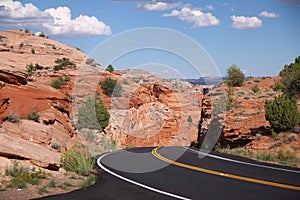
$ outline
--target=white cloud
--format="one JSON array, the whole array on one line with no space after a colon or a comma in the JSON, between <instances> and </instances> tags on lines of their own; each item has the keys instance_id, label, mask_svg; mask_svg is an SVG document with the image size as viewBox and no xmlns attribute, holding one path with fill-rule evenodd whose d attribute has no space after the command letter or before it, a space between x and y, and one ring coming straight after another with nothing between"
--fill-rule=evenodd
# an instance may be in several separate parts
<instances>
[{"instance_id":1,"label":"white cloud","mask_svg":"<svg viewBox=\"0 0 300 200\"><path fill-rule=\"evenodd\" d=\"M276 13L272 12L262 11L259 15L260 17L269 18L278 18L280 15Z\"/></svg>"},{"instance_id":2,"label":"white cloud","mask_svg":"<svg viewBox=\"0 0 300 200\"><path fill-rule=\"evenodd\" d=\"M136 7L137 10L148 11L162 11L176 8L177 7L181 4L180 3L172 2L153 1L151 2L146 2L138 3Z\"/></svg>"},{"instance_id":3,"label":"white cloud","mask_svg":"<svg viewBox=\"0 0 300 200\"><path fill-rule=\"evenodd\" d=\"M191 5L187 4L180 10L174 10L170 13L166 13L162 15L165 17L178 17L180 20L185 21L189 23L191 23L194 25L191 27L195 28L209 26L219 25L219 20L209 12L207 13L202 12L200 8L192 8Z\"/></svg>"},{"instance_id":4,"label":"white cloud","mask_svg":"<svg viewBox=\"0 0 300 200\"><path fill-rule=\"evenodd\" d=\"M233 20L231 27L235 29L247 30L250 29L256 29L262 26L262 22L259 18L255 17L251 17L239 16L232 15L234 16L231 16L232 22Z\"/></svg>"},{"instance_id":5,"label":"white cloud","mask_svg":"<svg viewBox=\"0 0 300 200\"><path fill-rule=\"evenodd\" d=\"M109 26L104 23L100 21L95 17L94 16L90 17L85 15L81 15L78 17L74 19L71 18L71 10L67 7L60 7L56 8L53 8L47 9L43 12L48 13L55 19L50 23L45 23L44 22L43 27L45 27L51 36L52 35L63 37L79 37L91 35L109 35L111 34L111 30Z\"/></svg>"},{"instance_id":6,"label":"white cloud","mask_svg":"<svg viewBox=\"0 0 300 200\"><path fill-rule=\"evenodd\" d=\"M207 5L205 8L205 10L214 10L214 7L211 5Z\"/></svg>"},{"instance_id":7,"label":"white cloud","mask_svg":"<svg viewBox=\"0 0 300 200\"><path fill-rule=\"evenodd\" d=\"M2 0L0 3L0 23L2 27L19 28L31 28L39 30L37 31L42 31L51 36L52 35L59 37L80 37L92 35L108 35L112 33L110 27L103 22L98 20L96 17L92 16L81 15L73 20L72 18L71 11L68 7L62 7L46 9L45 11L42 11L31 3L25 4L20 3L22 2L6 0Z\"/></svg>"},{"instance_id":8,"label":"white cloud","mask_svg":"<svg viewBox=\"0 0 300 200\"><path fill-rule=\"evenodd\" d=\"M0 1L0 26L8 27L13 26L25 26L29 25L36 26L38 27L42 24L40 23L49 22L53 20L52 16L39 10L37 7L30 3L24 5L17 1L4 0Z\"/></svg>"}]
</instances>

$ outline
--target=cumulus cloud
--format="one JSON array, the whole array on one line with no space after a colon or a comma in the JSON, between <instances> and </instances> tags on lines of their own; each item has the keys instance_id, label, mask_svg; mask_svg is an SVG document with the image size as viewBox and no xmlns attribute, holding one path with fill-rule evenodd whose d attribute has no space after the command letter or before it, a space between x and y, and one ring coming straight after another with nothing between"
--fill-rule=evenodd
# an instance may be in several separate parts
<instances>
[{"instance_id":1,"label":"cumulus cloud","mask_svg":"<svg viewBox=\"0 0 300 200\"><path fill-rule=\"evenodd\" d=\"M84 15L80 15L80 16L74 19L71 18L71 10L67 7L59 7L57 8L53 8L47 9L43 12L50 14L53 18L53 21L50 23L44 23L43 25L51 35L62 37L68 36L69 37L79 37L91 35L110 35L111 31L110 27L103 22L99 21L96 17L92 16L92 17Z\"/></svg>"},{"instance_id":2,"label":"cumulus cloud","mask_svg":"<svg viewBox=\"0 0 300 200\"><path fill-rule=\"evenodd\" d=\"M31 28L39 30L37 31L42 31L49 35L53 35L59 37L81 37L93 35L107 35L111 34L111 28L103 22L98 20L96 17L92 16L93 17L82 15L72 20L71 10L67 7L62 7L46 9L45 11L42 11L34 5L30 3L24 5L20 2L7 0L2 0L0 3L0 23L2 27L17 28Z\"/></svg>"},{"instance_id":3,"label":"cumulus cloud","mask_svg":"<svg viewBox=\"0 0 300 200\"><path fill-rule=\"evenodd\" d=\"M137 10L148 11L163 11L173 9L179 6L181 4L177 2L172 2L156 1L152 1L150 2L146 2L138 3L136 7Z\"/></svg>"},{"instance_id":4,"label":"cumulus cloud","mask_svg":"<svg viewBox=\"0 0 300 200\"><path fill-rule=\"evenodd\" d=\"M202 12L200 8L192 8L190 4L189 6L188 3L186 6L185 4L181 10L172 10L172 12L163 14L164 17L176 17L183 21L185 21L193 24L192 28L197 28L201 27L219 25L219 23L220 23L218 19L210 13L208 12L206 13Z\"/></svg>"},{"instance_id":5,"label":"cumulus cloud","mask_svg":"<svg viewBox=\"0 0 300 200\"><path fill-rule=\"evenodd\" d=\"M24 5L21 3L17 1L3 0L4 1L0 1L0 26L8 27L13 26L22 26L26 25L39 26L42 24L40 23L50 22L53 20L52 16L39 10L37 7L30 3Z\"/></svg>"},{"instance_id":6,"label":"cumulus cloud","mask_svg":"<svg viewBox=\"0 0 300 200\"><path fill-rule=\"evenodd\" d=\"M235 29L245 30L252 29L256 29L262 26L263 23L262 22L259 18L255 17L251 17L239 16L232 15L234 16L231 16L232 22L233 20L231 27Z\"/></svg>"},{"instance_id":7,"label":"cumulus cloud","mask_svg":"<svg viewBox=\"0 0 300 200\"><path fill-rule=\"evenodd\" d=\"M262 11L259 15L260 17L267 18L278 18L279 16L280 15L273 12Z\"/></svg>"}]
</instances>

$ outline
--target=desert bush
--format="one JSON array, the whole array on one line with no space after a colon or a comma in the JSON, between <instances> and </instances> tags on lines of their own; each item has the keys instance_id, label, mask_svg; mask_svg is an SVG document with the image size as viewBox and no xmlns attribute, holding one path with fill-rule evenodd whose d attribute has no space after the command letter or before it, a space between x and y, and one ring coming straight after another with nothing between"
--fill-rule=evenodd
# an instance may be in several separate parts
<instances>
[{"instance_id":1,"label":"desert bush","mask_svg":"<svg viewBox=\"0 0 300 200\"><path fill-rule=\"evenodd\" d=\"M26 67L28 72L28 76L30 76L34 75L34 73L36 70L35 66L31 63L32 64L28 64Z\"/></svg>"},{"instance_id":2,"label":"desert bush","mask_svg":"<svg viewBox=\"0 0 300 200\"><path fill-rule=\"evenodd\" d=\"M92 185L96 182L96 176L94 175L89 175L89 176L85 182L78 186L81 188L85 188Z\"/></svg>"},{"instance_id":3,"label":"desert bush","mask_svg":"<svg viewBox=\"0 0 300 200\"><path fill-rule=\"evenodd\" d=\"M110 64L109 64L106 69L106 71L113 72L114 70L113 66Z\"/></svg>"},{"instance_id":4,"label":"desert bush","mask_svg":"<svg viewBox=\"0 0 300 200\"><path fill-rule=\"evenodd\" d=\"M31 63L29 65L28 63L26 67L27 69L27 70L29 76L35 75L34 74L35 71L44 69L45 68L37 63L34 65Z\"/></svg>"},{"instance_id":5,"label":"desert bush","mask_svg":"<svg viewBox=\"0 0 300 200\"><path fill-rule=\"evenodd\" d=\"M78 120L77 124L79 129L87 128L91 129L95 129L102 130L108 125L109 121L110 115L107 109L104 105L102 100L97 101L96 102L95 97L92 96L88 97L84 104L78 108Z\"/></svg>"},{"instance_id":6,"label":"desert bush","mask_svg":"<svg viewBox=\"0 0 300 200\"><path fill-rule=\"evenodd\" d=\"M39 169L36 173L34 169L35 168L29 169L28 167L20 166L18 162L14 162L14 164L12 167L8 168L6 168L5 173L7 176L11 176L12 177L11 182L9 186L15 188L26 188L27 184L29 184L36 185L40 183L40 180L46 178L46 173L40 170Z\"/></svg>"},{"instance_id":7,"label":"desert bush","mask_svg":"<svg viewBox=\"0 0 300 200\"><path fill-rule=\"evenodd\" d=\"M40 123L39 122L40 115L35 111L33 112L27 116L27 119L30 120Z\"/></svg>"},{"instance_id":8,"label":"desert bush","mask_svg":"<svg viewBox=\"0 0 300 200\"><path fill-rule=\"evenodd\" d=\"M229 86L238 87L242 85L245 78L245 76L243 72L242 72L238 66L234 65L230 66L227 70L227 79L226 81Z\"/></svg>"},{"instance_id":9,"label":"desert bush","mask_svg":"<svg viewBox=\"0 0 300 200\"><path fill-rule=\"evenodd\" d=\"M192 117L190 116L188 116L187 121L188 123L192 123L193 121Z\"/></svg>"},{"instance_id":10,"label":"desert bush","mask_svg":"<svg viewBox=\"0 0 300 200\"><path fill-rule=\"evenodd\" d=\"M26 33L30 33L30 29L29 28L25 28L24 32Z\"/></svg>"},{"instance_id":11,"label":"desert bush","mask_svg":"<svg viewBox=\"0 0 300 200\"><path fill-rule=\"evenodd\" d=\"M86 60L86 64L89 65L93 63L94 61L95 60L91 58L87 58Z\"/></svg>"},{"instance_id":12,"label":"desert bush","mask_svg":"<svg viewBox=\"0 0 300 200\"><path fill-rule=\"evenodd\" d=\"M37 35L40 37L45 37L47 36L43 33L45 32L42 32Z\"/></svg>"},{"instance_id":13,"label":"desert bush","mask_svg":"<svg viewBox=\"0 0 300 200\"><path fill-rule=\"evenodd\" d=\"M52 87L57 89L63 86L64 84L65 86L65 80L61 77L56 78L58 79L53 80L52 84L51 85Z\"/></svg>"},{"instance_id":14,"label":"desert bush","mask_svg":"<svg viewBox=\"0 0 300 200\"><path fill-rule=\"evenodd\" d=\"M20 121L19 115L16 113L12 113L8 114L7 120L10 121L8 122L16 123Z\"/></svg>"},{"instance_id":15,"label":"desert bush","mask_svg":"<svg viewBox=\"0 0 300 200\"><path fill-rule=\"evenodd\" d=\"M296 96L300 94L300 56L295 59L294 63L289 64L284 66L284 69L281 70L279 74L282 77L282 81L285 87L284 87L283 91L289 96Z\"/></svg>"},{"instance_id":16,"label":"desert bush","mask_svg":"<svg viewBox=\"0 0 300 200\"><path fill-rule=\"evenodd\" d=\"M258 85L256 83L251 89L253 93L256 93L260 91L260 89Z\"/></svg>"},{"instance_id":17,"label":"desert bush","mask_svg":"<svg viewBox=\"0 0 300 200\"><path fill-rule=\"evenodd\" d=\"M90 175L93 171L94 169L95 159L88 151L88 149L81 144L77 142L72 148L68 150L62 155L61 160L62 165L65 170L74 172L81 175L86 176Z\"/></svg>"},{"instance_id":18,"label":"desert bush","mask_svg":"<svg viewBox=\"0 0 300 200\"><path fill-rule=\"evenodd\" d=\"M100 84L102 88L104 93L108 96L110 97L112 96L116 97L120 97L123 90L122 86L117 82L118 81L110 78L108 78L103 82L98 83Z\"/></svg>"},{"instance_id":19,"label":"desert bush","mask_svg":"<svg viewBox=\"0 0 300 200\"><path fill-rule=\"evenodd\" d=\"M272 128L276 132L284 131L288 130L292 128L299 123L299 121L300 115L298 111L296 99L287 97L280 95L282 96L274 97L274 100L266 100L264 106L265 110L265 114L266 120L268 120L269 121Z\"/></svg>"},{"instance_id":20,"label":"desert bush","mask_svg":"<svg viewBox=\"0 0 300 200\"><path fill-rule=\"evenodd\" d=\"M68 59L70 58L65 58L65 57L63 58L57 58L55 61L55 63L58 65L56 65L52 68L56 71L62 70L64 68L62 67L71 66L75 66L75 64Z\"/></svg>"},{"instance_id":21,"label":"desert bush","mask_svg":"<svg viewBox=\"0 0 300 200\"><path fill-rule=\"evenodd\" d=\"M69 76L67 76L64 78L65 82L69 82L71 79L71 77Z\"/></svg>"},{"instance_id":22,"label":"desert bush","mask_svg":"<svg viewBox=\"0 0 300 200\"><path fill-rule=\"evenodd\" d=\"M272 87L274 91L283 91L284 87L283 83L278 81L276 81L274 86Z\"/></svg>"},{"instance_id":23,"label":"desert bush","mask_svg":"<svg viewBox=\"0 0 300 200\"><path fill-rule=\"evenodd\" d=\"M31 50L32 55L33 54L35 54L35 49L33 47Z\"/></svg>"}]
</instances>

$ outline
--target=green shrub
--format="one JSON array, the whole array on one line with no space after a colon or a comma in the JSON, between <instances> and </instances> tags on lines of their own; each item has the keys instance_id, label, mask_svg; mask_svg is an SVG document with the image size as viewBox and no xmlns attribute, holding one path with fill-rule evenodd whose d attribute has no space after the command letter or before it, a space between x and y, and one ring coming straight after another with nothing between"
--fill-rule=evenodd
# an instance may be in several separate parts
<instances>
[{"instance_id":1,"label":"green shrub","mask_svg":"<svg viewBox=\"0 0 300 200\"><path fill-rule=\"evenodd\" d=\"M34 75L34 73L36 70L35 66L31 63L32 64L28 64L26 67L28 72L28 76L30 76Z\"/></svg>"},{"instance_id":2,"label":"green shrub","mask_svg":"<svg viewBox=\"0 0 300 200\"><path fill-rule=\"evenodd\" d=\"M104 105L102 100L96 101L94 96L90 96L83 105L78 108L78 122L77 124L79 129L81 129L85 128L103 130L109 123L110 114L109 113L107 109Z\"/></svg>"},{"instance_id":3,"label":"green shrub","mask_svg":"<svg viewBox=\"0 0 300 200\"><path fill-rule=\"evenodd\" d=\"M276 84L273 86L273 90L276 91L283 91L284 87L283 83L278 81L274 83Z\"/></svg>"},{"instance_id":4,"label":"green shrub","mask_svg":"<svg viewBox=\"0 0 300 200\"><path fill-rule=\"evenodd\" d=\"M233 88L229 86L227 91L226 94L226 110L231 110L231 109L234 105L234 92Z\"/></svg>"},{"instance_id":5,"label":"green shrub","mask_svg":"<svg viewBox=\"0 0 300 200\"><path fill-rule=\"evenodd\" d=\"M191 116L188 116L187 121L188 123L192 123L193 121Z\"/></svg>"},{"instance_id":6,"label":"green shrub","mask_svg":"<svg viewBox=\"0 0 300 200\"><path fill-rule=\"evenodd\" d=\"M30 120L40 123L39 122L40 115L35 111L33 112L27 116L27 119Z\"/></svg>"},{"instance_id":7,"label":"green shrub","mask_svg":"<svg viewBox=\"0 0 300 200\"><path fill-rule=\"evenodd\" d=\"M26 188L26 187L28 183L34 185L36 185L40 183L40 180L46 178L46 173L40 170L36 172L35 172L34 168L30 169L27 167L25 167L18 164L20 163L14 162L14 163L13 167L9 168L6 168L5 173L7 176L11 176L12 177L11 182L9 186L15 188Z\"/></svg>"},{"instance_id":8,"label":"green shrub","mask_svg":"<svg viewBox=\"0 0 300 200\"><path fill-rule=\"evenodd\" d=\"M256 84L251 88L254 93L256 93L260 91L260 89L258 85Z\"/></svg>"},{"instance_id":9,"label":"green shrub","mask_svg":"<svg viewBox=\"0 0 300 200\"><path fill-rule=\"evenodd\" d=\"M45 37L47 36L43 33L45 32L42 32L37 35L40 37Z\"/></svg>"},{"instance_id":10,"label":"green shrub","mask_svg":"<svg viewBox=\"0 0 300 200\"><path fill-rule=\"evenodd\" d=\"M51 85L52 87L57 89L65 85L65 80L61 77L56 78L58 79L53 80L53 81Z\"/></svg>"},{"instance_id":11,"label":"green shrub","mask_svg":"<svg viewBox=\"0 0 300 200\"><path fill-rule=\"evenodd\" d=\"M67 76L64 78L65 82L69 82L71 79L71 77L69 76Z\"/></svg>"},{"instance_id":12,"label":"green shrub","mask_svg":"<svg viewBox=\"0 0 300 200\"><path fill-rule=\"evenodd\" d=\"M56 65L52 68L56 71L62 70L64 68L62 67L71 66L75 66L75 64L68 59L70 58L65 58L65 57L63 58L57 58L55 61L55 63L58 65Z\"/></svg>"},{"instance_id":13,"label":"green shrub","mask_svg":"<svg viewBox=\"0 0 300 200\"><path fill-rule=\"evenodd\" d=\"M7 120L10 122L15 123L19 122L20 120L19 115L16 113L10 113L8 116Z\"/></svg>"},{"instance_id":14,"label":"green shrub","mask_svg":"<svg viewBox=\"0 0 300 200\"><path fill-rule=\"evenodd\" d=\"M49 187L52 188L56 188L57 186L56 182L53 180L51 180L48 184Z\"/></svg>"},{"instance_id":15,"label":"green shrub","mask_svg":"<svg viewBox=\"0 0 300 200\"><path fill-rule=\"evenodd\" d=\"M285 96L277 96L279 97L274 97L274 100L266 100L264 105L265 111L265 115L266 119L270 122L271 127L277 132L284 131L288 130L294 127L299 121L300 115L298 111L296 99L287 97Z\"/></svg>"},{"instance_id":16,"label":"green shrub","mask_svg":"<svg viewBox=\"0 0 300 200\"><path fill-rule=\"evenodd\" d=\"M32 55L33 54L35 54L35 49L33 47L31 50Z\"/></svg>"},{"instance_id":17,"label":"green shrub","mask_svg":"<svg viewBox=\"0 0 300 200\"><path fill-rule=\"evenodd\" d=\"M106 69L106 71L113 72L114 70L113 66L110 64L109 64Z\"/></svg>"},{"instance_id":18,"label":"green shrub","mask_svg":"<svg viewBox=\"0 0 300 200\"><path fill-rule=\"evenodd\" d=\"M55 65L53 68L53 70L57 71L62 70L62 66L60 65Z\"/></svg>"},{"instance_id":19,"label":"green shrub","mask_svg":"<svg viewBox=\"0 0 300 200\"><path fill-rule=\"evenodd\" d=\"M78 143L79 144L76 144L62 155L61 160L62 165L65 170L74 172L81 175L86 176L90 175L94 168L95 161L95 157L91 156L86 147L85 148L82 144Z\"/></svg>"},{"instance_id":20,"label":"green shrub","mask_svg":"<svg viewBox=\"0 0 300 200\"><path fill-rule=\"evenodd\" d=\"M242 72L238 66L234 65L230 66L227 70L227 79L226 81L229 86L237 87L241 86L245 78L245 76L243 72Z\"/></svg>"},{"instance_id":21,"label":"green shrub","mask_svg":"<svg viewBox=\"0 0 300 200\"><path fill-rule=\"evenodd\" d=\"M282 78L282 81L285 87L284 88L284 92L289 96L295 96L300 94L300 56L295 59L294 63L289 64L284 66L284 69L281 70L279 74Z\"/></svg>"},{"instance_id":22,"label":"green shrub","mask_svg":"<svg viewBox=\"0 0 300 200\"><path fill-rule=\"evenodd\" d=\"M86 60L86 64L89 65L93 63L94 61L95 60L91 58L87 58Z\"/></svg>"},{"instance_id":23,"label":"green shrub","mask_svg":"<svg viewBox=\"0 0 300 200\"><path fill-rule=\"evenodd\" d=\"M103 82L98 83L100 84L103 90L103 91L107 96L112 97L110 96L120 97L123 90L121 85L117 82L118 81L110 78L108 78Z\"/></svg>"},{"instance_id":24,"label":"green shrub","mask_svg":"<svg viewBox=\"0 0 300 200\"><path fill-rule=\"evenodd\" d=\"M29 65L28 63L26 67L27 69L29 77L30 76L34 75L34 73L35 71L44 69L45 68L37 63L34 65L31 63Z\"/></svg>"},{"instance_id":25,"label":"green shrub","mask_svg":"<svg viewBox=\"0 0 300 200\"><path fill-rule=\"evenodd\" d=\"M80 188L84 188L88 187L92 185L96 182L96 176L94 175L89 175L89 176L85 182L83 184L79 185Z\"/></svg>"},{"instance_id":26,"label":"green shrub","mask_svg":"<svg viewBox=\"0 0 300 200\"><path fill-rule=\"evenodd\" d=\"M30 33L30 29L29 28L25 28L24 32L25 30L25 33Z\"/></svg>"}]
</instances>

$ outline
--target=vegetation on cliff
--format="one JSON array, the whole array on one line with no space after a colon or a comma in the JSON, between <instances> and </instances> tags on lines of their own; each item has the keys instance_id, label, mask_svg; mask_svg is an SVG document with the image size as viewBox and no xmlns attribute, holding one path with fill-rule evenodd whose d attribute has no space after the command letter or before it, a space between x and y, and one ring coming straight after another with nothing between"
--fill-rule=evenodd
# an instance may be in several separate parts
<instances>
[{"instance_id":1,"label":"vegetation on cliff","mask_svg":"<svg viewBox=\"0 0 300 200\"><path fill-rule=\"evenodd\" d=\"M239 87L243 84L245 77L244 73L242 72L238 66L234 65L230 66L227 70L227 84L230 86L235 87Z\"/></svg>"},{"instance_id":2,"label":"vegetation on cliff","mask_svg":"<svg viewBox=\"0 0 300 200\"><path fill-rule=\"evenodd\" d=\"M298 112L297 103L295 98L290 98L287 96L280 96L276 97L275 95L274 100L266 100L265 103L265 115L266 119L270 122L270 124L274 131L278 132L285 131L289 130L299 123L300 113Z\"/></svg>"},{"instance_id":3,"label":"vegetation on cliff","mask_svg":"<svg viewBox=\"0 0 300 200\"><path fill-rule=\"evenodd\" d=\"M299 96L300 94L300 56L299 56L295 59L294 63L288 64L290 65L285 65L283 69L280 71L279 76L281 76L282 77L282 81L285 87L284 86L284 91L286 95L291 96Z\"/></svg>"},{"instance_id":4,"label":"vegetation on cliff","mask_svg":"<svg viewBox=\"0 0 300 200\"><path fill-rule=\"evenodd\" d=\"M111 78L108 78L103 82L98 83L100 84L103 90L104 94L105 94L110 97L112 96L116 97L120 97L122 93L123 89L121 85L117 82L118 81Z\"/></svg>"},{"instance_id":5,"label":"vegetation on cliff","mask_svg":"<svg viewBox=\"0 0 300 200\"><path fill-rule=\"evenodd\" d=\"M104 105L102 100L101 99L97 101L96 102L95 97L91 96L89 97L88 97L84 104L78 108L78 121L77 125L79 129L87 128L90 129L95 129L102 130L108 125L109 121L110 115L107 109Z\"/></svg>"}]
</instances>

